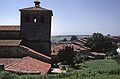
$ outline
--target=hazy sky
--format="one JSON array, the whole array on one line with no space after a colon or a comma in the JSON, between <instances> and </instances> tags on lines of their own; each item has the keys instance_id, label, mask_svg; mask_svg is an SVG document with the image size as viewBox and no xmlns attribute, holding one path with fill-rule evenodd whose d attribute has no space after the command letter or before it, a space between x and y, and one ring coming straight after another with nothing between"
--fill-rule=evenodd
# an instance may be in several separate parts
<instances>
[{"instance_id":1,"label":"hazy sky","mask_svg":"<svg viewBox=\"0 0 120 79\"><path fill-rule=\"evenodd\" d=\"M53 10L54 16L53 15L52 26L52 35L71 34L91 34L94 32L99 32L104 34L119 35L120 35L120 0L41 0L41 6L45 8L47 8ZM33 0L1 0L0 3L0 25L20 25L20 18L19 9L29 7L34 6Z\"/></svg>"}]
</instances>

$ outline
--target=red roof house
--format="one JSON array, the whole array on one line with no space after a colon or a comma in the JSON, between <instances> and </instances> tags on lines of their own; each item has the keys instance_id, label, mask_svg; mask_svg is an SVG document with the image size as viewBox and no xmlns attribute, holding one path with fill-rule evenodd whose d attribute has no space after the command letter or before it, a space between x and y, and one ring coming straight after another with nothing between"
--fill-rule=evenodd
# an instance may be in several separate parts
<instances>
[{"instance_id":1,"label":"red roof house","mask_svg":"<svg viewBox=\"0 0 120 79\"><path fill-rule=\"evenodd\" d=\"M90 55L98 59L104 59L106 55L107 54L95 52L90 52Z\"/></svg>"}]
</instances>

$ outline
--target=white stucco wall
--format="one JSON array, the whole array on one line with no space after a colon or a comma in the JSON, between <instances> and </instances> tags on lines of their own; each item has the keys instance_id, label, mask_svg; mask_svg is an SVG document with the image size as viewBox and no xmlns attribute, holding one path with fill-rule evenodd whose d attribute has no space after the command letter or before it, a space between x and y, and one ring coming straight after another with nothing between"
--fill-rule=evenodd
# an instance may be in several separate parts
<instances>
[{"instance_id":1,"label":"white stucco wall","mask_svg":"<svg viewBox=\"0 0 120 79\"><path fill-rule=\"evenodd\" d=\"M117 50L119 57L120 55L120 48L116 49L116 52Z\"/></svg>"}]
</instances>

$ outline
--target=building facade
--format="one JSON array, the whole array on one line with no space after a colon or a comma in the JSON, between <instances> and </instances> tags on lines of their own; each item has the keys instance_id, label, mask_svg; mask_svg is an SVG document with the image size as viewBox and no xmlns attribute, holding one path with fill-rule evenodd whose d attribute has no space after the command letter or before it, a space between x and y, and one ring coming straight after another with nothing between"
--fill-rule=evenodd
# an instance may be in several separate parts
<instances>
[{"instance_id":1,"label":"building facade","mask_svg":"<svg viewBox=\"0 0 120 79\"><path fill-rule=\"evenodd\" d=\"M52 15L52 10L45 9L41 7L40 6L40 2L38 1L33 2L35 3L35 7L23 8L25 9L20 9L21 15L21 29L22 43L20 43L31 48L37 51L37 52L41 52L46 55L50 56L51 48L51 40L50 42L51 34L51 17L53 14Z\"/></svg>"},{"instance_id":2,"label":"building facade","mask_svg":"<svg viewBox=\"0 0 120 79\"><path fill-rule=\"evenodd\" d=\"M21 9L20 10L21 15L20 26L1 26L0 24L0 66L0 70L4 70L19 73L38 73L45 74L50 70L51 66L51 60L50 56L51 52L51 19L53 15L52 10L49 10L41 7L39 1L34 1L35 5L36 6L32 7ZM19 66L18 68L16 65L14 65L16 61L18 61L16 64L20 65ZM5 69L2 69L1 68L3 68L3 64ZM39 67L39 68L37 67L38 65ZM26 65L26 67L24 66L25 65ZM19 61L17 60L21 60ZM7 65L6 63L7 61ZM34 65L36 66L33 66ZM33 67L35 68L32 68ZM21 70L22 69L24 70ZM22 71L19 71L20 70ZM23 64L24 63L24 65Z\"/></svg>"}]
</instances>

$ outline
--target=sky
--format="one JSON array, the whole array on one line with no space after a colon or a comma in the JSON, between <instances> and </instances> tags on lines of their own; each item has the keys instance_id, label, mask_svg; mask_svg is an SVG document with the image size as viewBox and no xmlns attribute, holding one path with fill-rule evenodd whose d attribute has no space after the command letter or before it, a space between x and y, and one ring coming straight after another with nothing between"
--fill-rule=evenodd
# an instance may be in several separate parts
<instances>
[{"instance_id":1,"label":"sky","mask_svg":"<svg viewBox=\"0 0 120 79\"><path fill-rule=\"evenodd\" d=\"M89 35L95 32L97 32L101 33L105 35L109 34L112 35L120 35L120 0L40 0L41 2L41 7L47 8L48 9L53 10L53 15L54 13L52 20L52 35L77 35ZM34 0L1 0L0 5L0 25L20 25L20 14L19 9L29 7L34 6Z\"/></svg>"}]
</instances>

